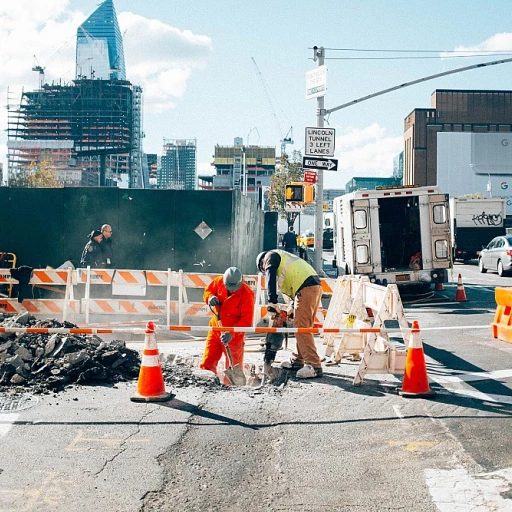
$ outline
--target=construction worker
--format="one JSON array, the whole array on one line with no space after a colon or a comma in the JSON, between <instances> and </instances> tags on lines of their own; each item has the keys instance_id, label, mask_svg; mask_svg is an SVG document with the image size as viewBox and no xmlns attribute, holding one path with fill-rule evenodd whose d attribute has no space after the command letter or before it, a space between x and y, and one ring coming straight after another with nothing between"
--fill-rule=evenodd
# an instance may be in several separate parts
<instances>
[{"instance_id":1,"label":"construction worker","mask_svg":"<svg viewBox=\"0 0 512 512\"><path fill-rule=\"evenodd\" d=\"M92 268L101 268L101 250L100 245L103 238L101 231L97 230L93 230L89 235L89 240L85 246L81 257L80 264L85 267L89 266Z\"/></svg>"},{"instance_id":2,"label":"construction worker","mask_svg":"<svg viewBox=\"0 0 512 512\"><path fill-rule=\"evenodd\" d=\"M243 281L241 271L236 267L229 267L223 275L216 278L205 288L203 299L219 316L222 326L231 327L250 327L253 321L254 313L254 294L251 288ZM217 373L217 366L223 354L226 358L226 368L230 367L226 355L225 345L229 343L229 348L231 352L233 366L239 365L243 369L244 343L244 333L216 332L210 331L207 336L203 358L199 368ZM216 326L218 321L213 317L209 325Z\"/></svg>"},{"instance_id":3,"label":"construction worker","mask_svg":"<svg viewBox=\"0 0 512 512\"><path fill-rule=\"evenodd\" d=\"M283 250L275 249L260 253L257 258L257 267L259 272L265 272L266 276L268 295L268 312L272 314L279 312L280 308L278 304L278 287L281 292L293 300L293 324L295 328L310 328L314 326L315 317L322 295L321 281L315 270L304 260ZM313 333L296 333L296 349L289 360L282 361L281 366L288 369L297 370L297 378L315 378L323 375L320 358L316 349Z\"/></svg>"}]
</instances>

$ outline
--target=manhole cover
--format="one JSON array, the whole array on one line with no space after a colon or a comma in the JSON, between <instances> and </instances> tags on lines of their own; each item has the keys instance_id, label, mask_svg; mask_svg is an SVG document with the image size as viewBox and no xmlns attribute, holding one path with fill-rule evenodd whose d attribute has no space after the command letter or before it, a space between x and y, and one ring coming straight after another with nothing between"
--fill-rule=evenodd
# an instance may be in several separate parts
<instances>
[{"instance_id":1,"label":"manhole cover","mask_svg":"<svg viewBox=\"0 0 512 512\"><path fill-rule=\"evenodd\" d=\"M31 396L18 396L16 397L0 397L0 413L8 413L15 412L23 410L28 409L34 406L38 403L38 398Z\"/></svg>"}]
</instances>

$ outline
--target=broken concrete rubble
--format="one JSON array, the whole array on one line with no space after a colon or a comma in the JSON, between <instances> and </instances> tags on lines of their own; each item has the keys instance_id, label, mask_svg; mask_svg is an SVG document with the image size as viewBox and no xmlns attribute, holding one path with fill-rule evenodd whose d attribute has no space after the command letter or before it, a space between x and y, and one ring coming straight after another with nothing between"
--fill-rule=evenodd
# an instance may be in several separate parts
<instances>
[{"instance_id":1,"label":"broken concrete rubble","mask_svg":"<svg viewBox=\"0 0 512 512\"><path fill-rule=\"evenodd\" d=\"M15 333L1 333L3 338L0 344L0 389L14 387L30 388L34 393L63 390L67 386L74 383L87 384L112 384L137 378L140 367L140 358L137 352L127 348L123 340L115 340L109 343L94 335ZM0 325L12 327L73 328L78 327L68 322L60 322L56 320L37 320L26 313L6 319Z\"/></svg>"}]
</instances>

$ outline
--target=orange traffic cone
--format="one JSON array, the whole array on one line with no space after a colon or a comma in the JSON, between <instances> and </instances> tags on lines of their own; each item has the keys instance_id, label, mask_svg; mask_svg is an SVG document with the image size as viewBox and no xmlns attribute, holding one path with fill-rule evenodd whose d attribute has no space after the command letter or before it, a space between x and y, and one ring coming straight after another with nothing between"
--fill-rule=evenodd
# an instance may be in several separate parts
<instances>
[{"instance_id":1,"label":"orange traffic cone","mask_svg":"<svg viewBox=\"0 0 512 512\"><path fill-rule=\"evenodd\" d=\"M434 396L436 393L430 389L427 372L423 348L420 335L419 325L417 321L413 321L410 340L408 348L402 388L398 391L401 396L415 398L413 397L426 398Z\"/></svg>"},{"instance_id":2,"label":"orange traffic cone","mask_svg":"<svg viewBox=\"0 0 512 512\"><path fill-rule=\"evenodd\" d=\"M442 282L439 282L435 283L435 290L438 291L442 291L444 290L444 286Z\"/></svg>"},{"instance_id":3,"label":"orange traffic cone","mask_svg":"<svg viewBox=\"0 0 512 512\"><path fill-rule=\"evenodd\" d=\"M458 302L467 301L467 299L462 280L461 274L459 273L458 277L458 281L456 294L455 301L460 301Z\"/></svg>"},{"instance_id":4,"label":"orange traffic cone","mask_svg":"<svg viewBox=\"0 0 512 512\"><path fill-rule=\"evenodd\" d=\"M154 322L147 322L145 337L145 342L137 386L137 390L131 398L131 401L138 402L162 402L170 399L171 394L166 392L162 371L160 364L155 332L155 327Z\"/></svg>"}]
</instances>

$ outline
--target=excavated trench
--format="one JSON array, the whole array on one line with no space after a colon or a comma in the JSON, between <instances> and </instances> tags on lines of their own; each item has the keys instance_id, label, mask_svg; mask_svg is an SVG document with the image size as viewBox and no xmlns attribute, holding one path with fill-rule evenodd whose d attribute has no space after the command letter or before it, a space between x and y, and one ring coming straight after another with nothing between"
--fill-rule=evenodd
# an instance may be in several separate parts
<instances>
[{"instance_id":1,"label":"excavated trench","mask_svg":"<svg viewBox=\"0 0 512 512\"><path fill-rule=\"evenodd\" d=\"M140 367L140 357L138 352L128 348L123 340L104 341L98 335L20 333L0 333L0 390L7 402L0 405L5 410L22 406L6 397L16 394L44 394L64 391L67 387L75 385L113 385L119 382L134 381L138 378ZM213 391L235 389L221 384L221 380L211 373L198 370L198 361L171 354L162 358L162 372L165 384L175 388L198 387ZM26 312L15 316L6 316L0 319L0 326L27 328L78 328L75 324L54 320L38 320ZM249 364L244 367L248 383L247 388L255 389L261 382L261 375L256 374L254 366ZM275 368L272 381L265 384L275 387L283 386L288 380L288 371Z\"/></svg>"}]
</instances>

